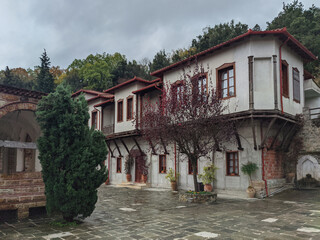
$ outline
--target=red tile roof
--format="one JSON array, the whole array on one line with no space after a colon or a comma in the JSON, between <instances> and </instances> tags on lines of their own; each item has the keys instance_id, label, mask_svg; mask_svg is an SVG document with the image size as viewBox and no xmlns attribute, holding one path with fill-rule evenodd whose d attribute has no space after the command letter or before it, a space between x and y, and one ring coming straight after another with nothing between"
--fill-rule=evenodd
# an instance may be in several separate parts
<instances>
[{"instance_id":1,"label":"red tile roof","mask_svg":"<svg viewBox=\"0 0 320 240\"><path fill-rule=\"evenodd\" d=\"M114 92L114 90L115 90L122 87L127 85L133 82L137 82L136 81L146 84L149 84L153 82L140 78L135 76L135 77L122 83L115 86L106 90L103 91L106 93Z\"/></svg>"},{"instance_id":2,"label":"red tile roof","mask_svg":"<svg viewBox=\"0 0 320 240\"><path fill-rule=\"evenodd\" d=\"M99 103L93 106L95 107L99 107L107 104L110 103L114 102L114 99L109 99L109 100Z\"/></svg>"},{"instance_id":3,"label":"red tile roof","mask_svg":"<svg viewBox=\"0 0 320 240\"><path fill-rule=\"evenodd\" d=\"M160 90L160 89L162 82L158 82L160 81L156 82L143 88L137 90L132 92L134 94L147 92L153 90Z\"/></svg>"},{"instance_id":4,"label":"red tile roof","mask_svg":"<svg viewBox=\"0 0 320 240\"><path fill-rule=\"evenodd\" d=\"M310 61L315 60L318 58L312 53L296 39L286 30L286 27L281 29L272 30L266 31L253 31L250 29L245 33L227 41L210 48L180 61L158 70L151 73L152 76L156 76L161 77L163 73L174 68L178 66L186 63L195 59L212 53L223 48L224 47L228 47L230 44L238 42L252 35L260 35L262 36L267 35L271 35L278 36L282 42L289 38L287 45L297 51L300 56L304 59Z\"/></svg>"},{"instance_id":5,"label":"red tile roof","mask_svg":"<svg viewBox=\"0 0 320 240\"><path fill-rule=\"evenodd\" d=\"M103 94L103 92L101 92L93 90L79 89L81 90L79 90L71 95L73 96L71 97L74 97L81 94L82 93L87 93L95 95Z\"/></svg>"}]
</instances>

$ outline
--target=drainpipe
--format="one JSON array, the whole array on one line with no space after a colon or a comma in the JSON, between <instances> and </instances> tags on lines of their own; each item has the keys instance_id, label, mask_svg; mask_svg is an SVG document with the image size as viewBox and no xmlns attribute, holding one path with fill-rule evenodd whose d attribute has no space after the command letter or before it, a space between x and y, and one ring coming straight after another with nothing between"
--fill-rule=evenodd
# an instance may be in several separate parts
<instances>
[{"instance_id":1,"label":"drainpipe","mask_svg":"<svg viewBox=\"0 0 320 240\"><path fill-rule=\"evenodd\" d=\"M264 154L263 152L265 148L262 148L261 151L262 167L262 179L265 183L266 195L267 198L268 196L268 189L267 180L265 178L265 171L264 166L265 168L264 162L265 158L264 160ZM263 136L262 124L260 124L260 129L261 141L263 141L263 137L262 134Z\"/></svg>"},{"instance_id":2,"label":"drainpipe","mask_svg":"<svg viewBox=\"0 0 320 240\"><path fill-rule=\"evenodd\" d=\"M109 185L110 181L110 151L108 154L108 178L106 184L105 182L106 186L108 182Z\"/></svg>"},{"instance_id":3,"label":"drainpipe","mask_svg":"<svg viewBox=\"0 0 320 240\"><path fill-rule=\"evenodd\" d=\"M273 72L274 88L274 106L275 110L278 110L278 105L277 88L277 68L276 70L277 62L277 58L276 60L277 56L275 55L272 56L273 60Z\"/></svg>"},{"instance_id":4,"label":"drainpipe","mask_svg":"<svg viewBox=\"0 0 320 240\"><path fill-rule=\"evenodd\" d=\"M248 64L249 80L249 109L252 110L254 109L254 99L253 82L253 56L248 56Z\"/></svg>"},{"instance_id":5,"label":"drainpipe","mask_svg":"<svg viewBox=\"0 0 320 240\"><path fill-rule=\"evenodd\" d=\"M284 113L283 108L283 87L282 70L282 55L281 50L282 46L286 44L288 42L289 38L290 37L288 37L285 42L282 43L279 48L279 62L280 70L279 68L280 74L280 99L281 107L281 111L282 115Z\"/></svg>"}]
</instances>

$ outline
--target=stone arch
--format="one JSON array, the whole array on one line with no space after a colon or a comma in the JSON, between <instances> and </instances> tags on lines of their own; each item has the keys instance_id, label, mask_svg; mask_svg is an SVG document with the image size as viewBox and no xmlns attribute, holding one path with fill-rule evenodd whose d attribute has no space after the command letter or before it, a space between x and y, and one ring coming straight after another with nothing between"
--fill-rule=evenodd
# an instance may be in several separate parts
<instances>
[{"instance_id":1,"label":"stone arch","mask_svg":"<svg viewBox=\"0 0 320 240\"><path fill-rule=\"evenodd\" d=\"M318 161L314 156L310 155L305 155L301 157L300 157L297 164L297 180L299 180L306 177L307 174L310 174L312 178L317 179L315 180L320 181L320 165Z\"/></svg>"},{"instance_id":2,"label":"stone arch","mask_svg":"<svg viewBox=\"0 0 320 240\"><path fill-rule=\"evenodd\" d=\"M12 112L20 110L26 110L35 112L37 107L37 104L33 102L13 102L8 104L7 104L1 107L0 108L0 118L1 118L7 114L11 112Z\"/></svg>"}]
</instances>

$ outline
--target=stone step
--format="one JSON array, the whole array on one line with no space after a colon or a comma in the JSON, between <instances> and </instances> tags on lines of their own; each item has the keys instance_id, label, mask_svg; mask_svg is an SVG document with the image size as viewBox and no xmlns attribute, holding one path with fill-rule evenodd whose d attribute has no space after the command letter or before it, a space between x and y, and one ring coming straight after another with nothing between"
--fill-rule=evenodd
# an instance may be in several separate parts
<instances>
[{"instance_id":1,"label":"stone step","mask_svg":"<svg viewBox=\"0 0 320 240\"><path fill-rule=\"evenodd\" d=\"M26 178L24 179L0 179L0 187L17 186L35 185L44 185L42 178Z\"/></svg>"},{"instance_id":2,"label":"stone step","mask_svg":"<svg viewBox=\"0 0 320 240\"><path fill-rule=\"evenodd\" d=\"M125 183L118 184L114 185L117 187L121 187L135 189L142 189L147 188L147 184L145 183L135 183L127 182Z\"/></svg>"},{"instance_id":3,"label":"stone step","mask_svg":"<svg viewBox=\"0 0 320 240\"><path fill-rule=\"evenodd\" d=\"M45 188L44 184L33 184L29 185L25 185L9 186L11 187L5 186L0 186L0 193L18 193L29 192L33 192L44 193L45 189Z\"/></svg>"},{"instance_id":4,"label":"stone step","mask_svg":"<svg viewBox=\"0 0 320 240\"><path fill-rule=\"evenodd\" d=\"M8 205L13 205L21 203L44 202L43 201L47 200L44 194L38 193L15 193L13 194L2 194L0 197L0 210L2 210L7 209Z\"/></svg>"}]
</instances>

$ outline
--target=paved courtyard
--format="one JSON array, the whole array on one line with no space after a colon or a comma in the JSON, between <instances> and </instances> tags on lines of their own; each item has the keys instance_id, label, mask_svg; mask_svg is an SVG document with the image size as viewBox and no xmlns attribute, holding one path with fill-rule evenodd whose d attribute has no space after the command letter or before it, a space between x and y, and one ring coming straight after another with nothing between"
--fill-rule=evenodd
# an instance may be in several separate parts
<instances>
[{"instance_id":1,"label":"paved courtyard","mask_svg":"<svg viewBox=\"0 0 320 240\"><path fill-rule=\"evenodd\" d=\"M4 222L0 223L0 239L136 239L258 239L307 239L320 240L320 190L292 190L264 200L247 200L224 198L218 198L218 202L213 205L185 203L178 203L178 195L168 191L155 191L118 188L103 185L99 190L99 199L94 212L90 218L85 219L83 223L72 227L59 227L49 224L55 219L43 216L12 223Z\"/></svg>"}]
</instances>

